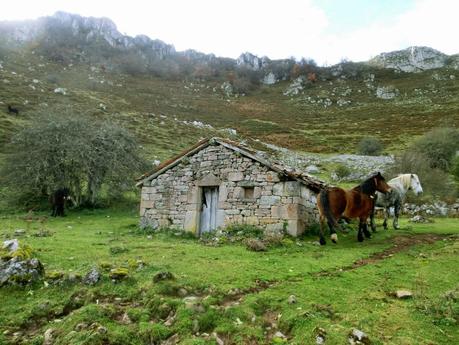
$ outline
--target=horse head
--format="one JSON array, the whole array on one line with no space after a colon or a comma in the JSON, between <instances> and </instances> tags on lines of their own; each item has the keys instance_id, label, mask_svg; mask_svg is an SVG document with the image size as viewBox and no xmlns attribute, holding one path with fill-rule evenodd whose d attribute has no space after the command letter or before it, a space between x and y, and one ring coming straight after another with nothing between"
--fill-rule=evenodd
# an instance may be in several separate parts
<instances>
[{"instance_id":1,"label":"horse head","mask_svg":"<svg viewBox=\"0 0 459 345\"><path fill-rule=\"evenodd\" d=\"M385 179L381 174L379 171L378 173L373 176L373 179L376 191L378 191L384 194L385 194L391 191L391 187L386 183Z\"/></svg>"},{"instance_id":2,"label":"horse head","mask_svg":"<svg viewBox=\"0 0 459 345\"><path fill-rule=\"evenodd\" d=\"M423 189L420 182L419 177L415 174L410 174L410 185L408 189L413 191L416 195L423 193Z\"/></svg>"}]
</instances>

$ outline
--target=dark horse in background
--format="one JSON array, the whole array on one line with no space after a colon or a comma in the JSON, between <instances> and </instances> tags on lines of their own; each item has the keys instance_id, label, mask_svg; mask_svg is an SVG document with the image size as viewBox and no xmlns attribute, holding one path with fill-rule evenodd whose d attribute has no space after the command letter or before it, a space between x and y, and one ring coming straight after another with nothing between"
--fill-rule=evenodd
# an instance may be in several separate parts
<instances>
[{"instance_id":1,"label":"dark horse in background","mask_svg":"<svg viewBox=\"0 0 459 345\"><path fill-rule=\"evenodd\" d=\"M335 228L339 226L337 222L340 218L359 218L358 241L361 242L364 240L364 236L370 238L372 234L368 231L367 224L367 220L374 208L374 200L376 192L386 193L390 191L390 186L385 182L384 178L379 172L372 176L359 185L349 190L345 190L338 187L334 187L323 189L319 194L317 201L320 217L320 244L325 246L326 242L324 235L325 219L329 227L332 241L336 243L338 239Z\"/></svg>"},{"instance_id":2,"label":"dark horse in background","mask_svg":"<svg viewBox=\"0 0 459 345\"><path fill-rule=\"evenodd\" d=\"M18 109L13 107L10 105L8 105L8 113L13 114L13 113L17 115L19 115L19 111Z\"/></svg>"},{"instance_id":3,"label":"dark horse in background","mask_svg":"<svg viewBox=\"0 0 459 345\"><path fill-rule=\"evenodd\" d=\"M55 217L58 216L65 216L64 212L66 200L70 200L70 190L67 188L59 188L51 195L50 200L52 207L52 212L51 216Z\"/></svg>"}]
</instances>

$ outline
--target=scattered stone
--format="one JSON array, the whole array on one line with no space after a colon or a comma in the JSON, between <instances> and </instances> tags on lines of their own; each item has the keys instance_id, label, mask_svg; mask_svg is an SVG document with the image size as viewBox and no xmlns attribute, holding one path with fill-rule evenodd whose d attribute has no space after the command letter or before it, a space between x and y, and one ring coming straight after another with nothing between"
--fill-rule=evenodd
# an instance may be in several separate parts
<instances>
[{"instance_id":1,"label":"scattered stone","mask_svg":"<svg viewBox=\"0 0 459 345\"><path fill-rule=\"evenodd\" d=\"M264 76L263 81L262 79L263 84L268 85L272 85L278 82L278 80L273 72L271 72Z\"/></svg>"},{"instance_id":2,"label":"scattered stone","mask_svg":"<svg viewBox=\"0 0 459 345\"><path fill-rule=\"evenodd\" d=\"M108 331L106 327L100 326L97 328L97 332L100 334L106 334Z\"/></svg>"},{"instance_id":3,"label":"scattered stone","mask_svg":"<svg viewBox=\"0 0 459 345\"><path fill-rule=\"evenodd\" d=\"M229 81L225 81L220 87L223 91L226 97L231 97L233 94L233 87Z\"/></svg>"},{"instance_id":4,"label":"scattered stone","mask_svg":"<svg viewBox=\"0 0 459 345\"><path fill-rule=\"evenodd\" d=\"M399 299L406 299L411 298L413 297L413 293L411 291L407 290L398 290L393 293L394 297L398 298Z\"/></svg>"},{"instance_id":5,"label":"scattered stone","mask_svg":"<svg viewBox=\"0 0 459 345\"><path fill-rule=\"evenodd\" d=\"M93 267L86 275L83 280L83 283L87 285L94 285L101 279L101 275L99 271L98 271L96 267Z\"/></svg>"},{"instance_id":6,"label":"scattered stone","mask_svg":"<svg viewBox=\"0 0 459 345\"><path fill-rule=\"evenodd\" d=\"M266 245L260 240L251 238L250 238L245 241L246 247L249 250L257 252L266 251L267 249Z\"/></svg>"},{"instance_id":7,"label":"scattered stone","mask_svg":"<svg viewBox=\"0 0 459 345\"><path fill-rule=\"evenodd\" d=\"M44 268L40 261L35 258L24 260L18 256L5 261L0 259L0 287L7 284L20 285L24 285L32 283L42 278L44 274Z\"/></svg>"},{"instance_id":8,"label":"scattered stone","mask_svg":"<svg viewBox=\"0 0 459 345\"><path fill-rule=\"evenodd\" d=\"M282 332L278 331L277 331L274 336L277 337L286 339L284 338L287 338Z\"/></svg>"},{"instance_id":9,"label":"scattered stone","mask_svg":"<svg viewBox=\"0 0 459 345\"><path fill-rule=\"evenodd\" d=\"M44 336L43 345L51 345L53 344L55 339L54 338L55 332L56 330L52 328L50 328L45 331Z\"/></svg>"},{"instance_id":10,"label":"scattered stone","mask_svg":"<svg viewBox=\"0 0 459 345\"><path fill-rule=\"evenodd\" d=\"M164 341L163 341L159 344L164 345L175 345L179 343L180 341L179 335L176 333Z\"/></svg>"},{"instance_id":11,"label":"scattered stone","mask_svg":"<svg viewBox=\"0 0 459 345\"><path fill-rule=\"evenodd\" d=\"M174 280L175 278L173 274L171 272L167 271L163 271L156 273L153 278L153 282L157 283L158 282L165 280Z\"/></svg>"},{"instance_id":12,"label":"scattered stone","mask_svg":"<svg viewBox=\"0 0 459 345\"><path fill-rule=\"evenodd\" d=\"M195 334L199 332L199 321L196 319L195 318L192 322L192 330L194 334L195 332Z\"/></svg>"},{"instance_id":13,"label":"scattered stone","mask_svg":"<svg viewBox=\"0 0 459 345\"><path fill-rule=\"evenodd\" d=\"M297 300L295 295L290 295L288 298L288 302L289 304L293 304L297 303Z\"/></svg>"},{"instance_id":14,"label":"scattered stone","mask_svg":"<svg viewBox=\"0 0 459 345\"><path fill-rule=\"evenodd\" d=\"M63 277L64 277L64 273L59 271L47 271L45 275L45 280L49 283L56 285L62 283Z\"/></svg>"},{"instance_id":15,"label":"scattered stone","mask_svg":"<svg viewBox=\"0 0 459 345\"><path fill-rule=\"evenodd\" d=\"M9 253L14 253L19 247L19 242L17 239L13 239L11 240L7 240L3 242L3 247L1 248L8 250Z\"/></svg>"},{"instance_id":16,"label":"scattered stone","mask_svg":"<svg viewBox=\"0 0 459 345\"><path fill-rule=\"evenodd\" d=\"M350 333L348 339L348 341L350 345L359 344L363 344L367 345L371 344L371 342L367 334L362 331L357 329L353 329Z\"/></svg>"},{"instance_id":17,"label":"scattered stone","mask_svg":"<svg viewBox=\"0 0 459 345\"><path fill-rule=\"evenodd\" d=\"M122 280L126 278L129 274L129 270L126 268L121 267L119 268L115 268L110 270L109 276L112 281L117 282Z\"/></svg>"},{"instance_id":18,"label":"scattered stone","mask_svg":"<svg viewBox=\"0 0 459 345\"><path fill-rule=\"evenodd\" d=\"M26 230L24 229L17 229L14 231L14 235L17 236L21 236L26 234Z\"/></svg>"},{"instance_id":19,"label":"scattered stone","mask_svg":"<svg viewBox=\"0 0 459 345\"><path fill-rule=\"evenodd\" d=\"M125 312L122 316L120 322L123 324L128 325L126 324L131 324L132 322L132 321L129 317L127 313Z\"/></svg>"},{"instance_id":20,"label":"scattered stone","mask_svg":"<svg viewBox=\"0 0 459 345\"><path fill-rule=\"evenodd\" d=\"M416 215L410 219L409 222L416 223L433 223L433 220L427 218L421 215Z\"/></svg>"},{"instance_id":21,"label":"scattered stone","mask_svg":"<svg viewBox=\"0 0 459 345\"><path fill-rule=\"evenodd\" d=\"M316 343L317 345L321 345L325 343L326 337L326 333L325 329L319 327L319 328L316 329Z\"/></svg>"},{"instance_id":22,"label":"scattered stone","mask_svg":"<svg viewBox=\"0 0 459 345\"><path fill-rule=\"evenodd\" d=\"M105 271L110 271L113 267L113 265L111 263L107 262L100 262L99 265L100 268Z\"/></svg>"},{"instance_id":23,"label":"scattered stone","mask_svg":"<svg viewBox=\"0 0 459 345\"><path fill-rule=\"evenodd\" d=\"M87 323L83 322L82 323L78 323L75 327L75 330L79 332L80 331L85 330L90 326Z\"/></svg>"},{"instance_id":24,"label":"scattered stone","mask_svg":"<svg viewBox=\"0 0 459 345\"><path fill-rule=\"evenodd\" d=\"M67 93L67 89L65 88L59 88L61 87L54 89L54 93L59 94L66 95Z\"/></svg>"},{"instance_id":25,"label":"scattered stone","mask_svg":"<svg viewBox=\"0 0 459 345\"><path fill-rule=\"evenodd\" d=\"M184 288L180 288L178 291L178 296L183 297L187 296L188 295L188 291Z\"/></svg>"},{"instance_id":26,"label":"scattered stone","mask_svg":"<svg viewBox=\"0 0 459 345\"><path fill-rule=\"evenodd\" d=\"M201 303L201 299L195 296L188 296L183 299L183 301L185 304L185 308L196 312L201 313L205 311L205 309Z\"/></svg>"},{"instance_id":27,"label":"scattered stone","mask_svg":"<svg viewBox=\"0 0 459 345\"><path fill-rule=\"evenodd\" d=\"M176 317L176 313L175 313L172 311L171 311L165 321L164 320L164 325L168 327L172 326L174 324Z\"/></svg>"},{"instance_id":28,"label":"scattered stone","mask_svg":"<svg viewBox=\"0 0 459 345\"><path fill-rule=\"evenodd\" d=\"M216 332L214 332L211 334L212 336L215 340L217 344L218 345L225 345L224 341L220 338Z\"/></svg>"}]
</instances>

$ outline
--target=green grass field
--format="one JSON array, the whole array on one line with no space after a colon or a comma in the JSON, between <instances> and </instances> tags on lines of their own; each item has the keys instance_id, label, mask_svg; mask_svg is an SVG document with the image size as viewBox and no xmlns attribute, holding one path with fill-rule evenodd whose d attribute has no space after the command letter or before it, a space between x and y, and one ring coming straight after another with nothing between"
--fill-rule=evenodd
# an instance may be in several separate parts
<instances>
[{"instance_id":1,"label":"green grass field","mask_svg":"<svg viewBox=\"0 0 459 345\"><path fill-rule=\"evenodd\" d=\"M22 243L30 245L48 273L85 274L93 267L129 267L129 278L114 284L103 269L103 279L96 286L87 286L80 282L57 285L40 283L31 287L0 287L0 343L42 344L46 329L54 329L54 344L159 344L167 339L171 345L176 338L180 344L217 344L214 333L226 344L315 344L316 334L325 332L326 344L346 344L350 330L357 328L368 334L372 344L459 344L459 277L458 273L459 223L457 219L437 219L431 224L420 225L401 220L402 230L378 231L371 240L358 244L355 232L341 236L338 245L317 246L315 235L297 239L286 239L266 252L251 252L239 243L227 243L217 247L205 245L196 239L164 233L154 234L149 238L137 229L138 217L135 211L96 210L70 214L64 218L47 218L43 215L5 215L0 218L0 234L3 239L12 238L15 229L25 229L26 235L19 238ZM404 300L394 298L391 293L401 288L413 291L413 298ZM176 279L153 282L154 275L162 271L170 271ZM142 260L147 266L136 271L136 260ZM43 230L52 233L47 237L33 236ZM295 295L297 303L289 304L289 295ZM284 339L275 332L280 332L288 338Z\"/></svg>"}]
</instances>

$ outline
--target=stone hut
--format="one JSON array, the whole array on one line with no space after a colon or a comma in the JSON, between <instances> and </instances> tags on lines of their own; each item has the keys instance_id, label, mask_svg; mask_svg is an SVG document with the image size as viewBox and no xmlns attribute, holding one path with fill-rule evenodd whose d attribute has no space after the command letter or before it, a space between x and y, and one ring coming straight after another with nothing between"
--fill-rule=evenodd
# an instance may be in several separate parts
<instances>
[{"instance_id":1,"label":"stone hut","mask_svg":"<svg viewBox=\"0 0 459 345\"><path fill-rule=\"evenodd\" d=\"M142 187L140 208L141 224L156 227L173 227L200 235L206 232L235 223L255 225L270 231L286 230L290 235L297 236L304 232L307 226L318 221L318 214L316 206L316 196L325 183L306 174L290 171L278 164L272 163L253 150L232 141L219 138L214 138L201 141L176 157L163 163L151 172L142 176L136 186Z\"/></svg>"}]
</instances>

